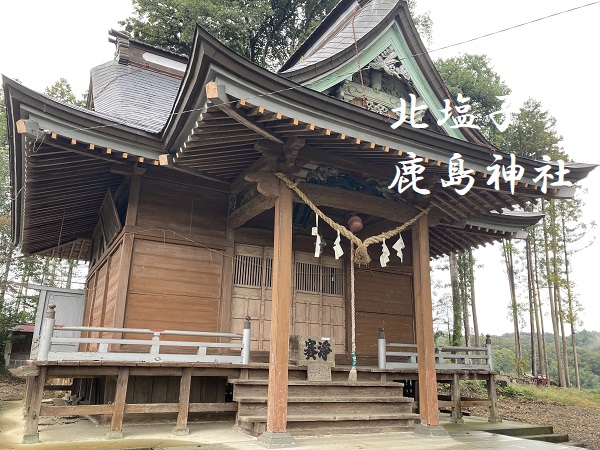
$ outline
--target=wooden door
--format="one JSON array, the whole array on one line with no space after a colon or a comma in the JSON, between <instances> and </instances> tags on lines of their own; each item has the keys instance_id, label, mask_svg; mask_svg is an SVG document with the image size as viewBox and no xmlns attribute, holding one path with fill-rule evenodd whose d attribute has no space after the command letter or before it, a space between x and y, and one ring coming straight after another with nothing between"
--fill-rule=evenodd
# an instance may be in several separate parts
<instances>
[{"instance_id":1,"label":"wooden door","mask_svg":"<svg viewBox=\"0 0 600 450\"><path fill-rule=\"evenodd\" d=\"M343 353L345 349L345 319L344 280L342 260L326 257L315 258L313 254L296 252L294 268L294 292L292 306L292 334L308 336L314 336L334 338L337 353Z\"/></svg>"},{"instance_id":2,"label":"wooden door","mask_svg":"<svg viewBox=\"0 0 600 450\"><path fill-rule=\"evenodd\" d=\"M235 250L235 255L233 281L231 309L231 330L241 330L246 316L251 316L251 350L268 351L270 339L272 286L272 272L273 250L269 248L237 244Z\"/></svg>"},{"instance_id":3,"label":"wooden door","mask_svg":"<svg viewBox=\"0 0 600 450\"><path fill-rule=\"evenodd\" d=\"M410 275L379 270L357 271L355 277L356 313L357 355L376 356L379 328L384 326L387 342L400 343L414 343L414 305L412 291L412 279Z\"/></svg>"},{"instance_id":4,"label":"wooden door","mask_svg":"<svg viewBox=\"0 0 600 450\"><path fill-rule=\"evenodd\" d=\"M312 254L296 252L294 256L294 287L290 317L292 334L335 338L336 352L345 352L345 321L344 278L342 261L324 257L316 258ZM252 350L269 351L271 315L273 249L264 247L236 244L231 307L231 329L242 329L245 315L251 316L252 330Z\"/></svg>"}]
</instances>

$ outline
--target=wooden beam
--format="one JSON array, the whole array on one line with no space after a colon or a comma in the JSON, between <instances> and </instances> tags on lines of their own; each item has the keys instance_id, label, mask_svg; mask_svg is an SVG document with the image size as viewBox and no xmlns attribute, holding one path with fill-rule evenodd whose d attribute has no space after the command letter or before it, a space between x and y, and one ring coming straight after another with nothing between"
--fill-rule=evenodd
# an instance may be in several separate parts
<instances>
[{"instance_id":1,"label":"wooden beam","mask_svg":"<svg viewBox=\"0 0 600 450\"><path fill-rule=\"evenodd\" d=\"M180 391L179 398L178 413L176 425L172 432L175 434L189 434L189 429L187 426L189 407L189 400L191 387L192 371L192 367L185 367L180 380Z\"/></svg>"},{"instance_id":2,"label":"wooden beam","mask_svg":"<svg viewBox=\"0 0 600 450\"><path fill-rule=\"evenodd\" d=\"M26 411L25 417L26 421L23 437L23 443L28 444L39 443L39 433L38 428L41 405L47 372L47 366L41 366L39 375L31 379L31 390L30 403L25 405Z\"/></svg>"},{"instance_id":3,"label":"wooden beam","mask_svg":"<svg viewBox=\"0 0 600 450\"><path fill-rule=\"evenodd\" d=\"M292 273L292 222L293 200L292 191L280 180L279 194L275 206L274 241L272 295L270 346L267 415L267 432L282 433L286 431L287 421L288 371L290 314L291 308Z\"/></svg>"},{"instance_id":4,"label":"wooden beam","mask_svg":"<svg viewBox=\"0 0 600 450\"><path fill-rule=\"evenodd\" d=\"M373 164L338 156L330 152L324 151L320 151L307 147L303 147L299 152L297 159L300 162L309 162L319 165L326 164L344 170L358 172L365 176L374 178L380 180L392 180L394 176L394 168L392 164L388 165Z\"/></svg>"},{"instance_id":5,"label":"wooden beam","mask_svg":"<svg viewBox=\"0 0 600 450\"><path fill-rule=\"evenodd\" d=\"M346 211L354 211L359 210L363 213L383 218L402 223L408 221L419 213L417 209L409 204L374 196L360 192L344 190L344 189L305 183L303 183L298 186L314 204L318 206L322 205L339 209ZM301 202L298 198L296 201Z\"/></svg>"},{"instance_id":6,"label":"wooden beam","mask_svg":"<svg viewBox=\"0 0 600 450\"><path fill-rule=\"evenodd\" d=\"M122 426L128 382L129 374L129 368L124 367L120 367L118 373L113 413L110 430L107 437L114 439L123 437L122 432Z\"/></svg>"},{"instance_id":7,"label":"wooden beam","mask_svg":"<svg viewBox=\"0 0 600 450\"><path fill-rule=\"evenodd\" d=\"M280 144L284 144L284 141L280 139L253 121L243 115L234 108L232 107L227 98L225 91L225 86L219 85L215 82L209 82L206 86L207 99L219 108L223 112L249 129L271 140Z\"/></svg>"},{"instance_id":8,"label":"wooden beam","mask_svg":"<svg viewBox=\"0 0 600 450\"><path fill-rule=\"evenodd\" d=\"M276 199L272 197L267 197L263 195L256 196L242 205L231 213L229 217L229 227L232 229L237 229L247 222L261 213L270 209L275 206Z\"/></svg>"},{"instance_id":9,"label":"wooden beam","mask_svg":"<svg viewBox=\"0 0 600 450\"><path fill-rule=\"evenodd\" d=\"M435 358L434 336L432 310L430 268L428 216L423 214L412 228L414 279L415 325L418 359L419 408L421 419L421 424L425 426L439 426L439 420Z\"/></svg>"},{"instance_id":10,"label":"wooden beam","mask_svg":"<svg viewBox=\"0 0 600 450\"><path fill-rule=\"evenodd\" d=\"M141 184L141 173L133 173L131 183L128 201L128 205L126 214L125 223L124 225L135 226L137 219L137 214L139 199Z\"/></svg>"}]
</instances>

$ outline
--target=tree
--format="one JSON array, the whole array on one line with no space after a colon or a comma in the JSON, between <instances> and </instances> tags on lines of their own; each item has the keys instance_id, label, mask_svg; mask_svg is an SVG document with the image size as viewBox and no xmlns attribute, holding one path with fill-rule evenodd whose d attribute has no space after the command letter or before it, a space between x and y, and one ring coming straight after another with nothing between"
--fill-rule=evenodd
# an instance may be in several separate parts
<instances>
[{"instance_id":1,"label":"tree","mask_svg":"<svg viewBox=\"0 0 600 450\"><path fill-rule=\"evenodd\" d=\"M86 106L87 94L88 93L84 93L81 99L78 100L72 90L70 83L64 78L60 78L60 79L50 86L45 89L44 93L48 96L56 99L64 103L70 104L82 107Z\"/></svg>"},{"instance_id":2,"label":"tree","mask_svg":"<svg viewBox=\"0 0 600 450\"><path fill-rule=\"evenodd\" d=\"M498 97L510 94L510 88L494 70L491 64L491 60L485 55L471 54L465 54L460 56L436 60L435 65L451 94L455 97L460 93L470 98L469 104L473 107L469 112L475 115L478 123L484 123L482 131L493 144L499 146L502 136L487 116L491 113L501 110L502 102Z\"/></svg>"},{"instance_id":3,"label":"tree","mask_svg":"<svg viewBox=\"0 0 600 450\"><path fill-rule=\"evenodd\" d=\"M200 24L216 37L242 56L259 65L272 68L280 66L306 38L331 10L337 4L337 0L133 0L134 14L119 23L124 27L123 31L138 40L181 54L189 55L196 23Z\"/></svg>"}]
</instances>

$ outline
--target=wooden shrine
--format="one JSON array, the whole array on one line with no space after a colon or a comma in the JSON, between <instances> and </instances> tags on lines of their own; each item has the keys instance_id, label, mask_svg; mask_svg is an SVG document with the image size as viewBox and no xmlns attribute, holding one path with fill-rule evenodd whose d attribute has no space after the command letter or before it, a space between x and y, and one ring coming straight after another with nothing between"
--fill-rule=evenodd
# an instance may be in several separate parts
<instances>
[{"instance_id":1,"label":"wooden shrine","mask_svg":"<svg viewBox=\"0 0 600 450\"><path fill-rule=\"evenodd\" d=\"M367 430L411 430L416 418L425 427L438 425L437 383L480 378L488 381L491 418L496 421L493 368L480 350L461 349L463 358L444 357L434 345L429 260L455 251L520 236L541 217L513 210L539 198L569 198L575 184L595 167L589 164L565 163L564 185L545 187L536 170L549 163L555 173L559 164L515 158L523 171L521 180L491 182L488 168L499 154L507 165L512 159L489 144L477 129L452 127L452 121L439 125L443 100L451 98L417 34L405 1L342 1L276 74L251 64L198 26L190 55L175 55L111 31L116 59L92 69L87 109L69 106L3 77L10 136L13 239L23 253L89 261L83 328L77 329L79 350L67 360L53 354L52 343L62 342L49 313L44 353L21 372L29 377L26 439L38 441L37 421L40 415L94 414L111 420L111 436L119 437L124 419L143 413L172 415L178 433L186 430L188 418L236 414L236 424L254 434L341 432ZM289 364L289 340L292 335L330 338L336 352L331 382L308 383L305 366ZM74 377L71 406L41 406L41 397L47 377ZM439 183L451 173L452 156L459 152L474 182L465 196ZM413 346L400 367L380 366L378 344L381 327L388 343ZM416 185L428 195L393 184L399 169L416 162L423 168ZM400 127L391 127L400 117L397 102L413 98L418 111ZM351 239L364 264L350 270ZM353 341L356 347L358 382L350 383ZM358 217L363 227L354 234L347 230L350 216ZM365 243L391 230L398 230L384 242ZM455 419L460 420L460 395L454 392ZM245 329L250 342L239 343ZM401 254L391 247L403 241ZM417 400L419 416L413 413L413 400ZM389 260L379 259L386 246Z\"/></svg>"}]
</instances>

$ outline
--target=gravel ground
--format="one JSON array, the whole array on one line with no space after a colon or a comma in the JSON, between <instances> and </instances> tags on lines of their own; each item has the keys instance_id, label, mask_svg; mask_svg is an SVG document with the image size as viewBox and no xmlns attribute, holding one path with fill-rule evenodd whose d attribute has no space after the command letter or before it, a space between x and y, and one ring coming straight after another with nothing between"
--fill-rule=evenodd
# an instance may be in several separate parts
<instances>
[{"instance_id":1,"label":"gravel ground","mask_svg":"<svg viewBox=\"0 0 600 450\"><path fill-rule=\"evenodd\" d=\"M600 407L567 406L551 402L543 402L511 397L504 397L499 400L499 413L503 419L539 425L552 426L555 434L568 434L571 441L582 443L589 449L600 450ZM472 414L486 416L488 412L486 408L472 408Z\"/></svg>"},{"instance_id":2,"label":"gravel ground","mask_svg":"<svg viewBox=\"0 0 600 450\"><path fill-rule=\"evenodd\" d=\"M23 379L10 377L0 377L0 401L5 401L20 400L24 398L25 394L25 382Z\"/></svg>"}]
</instances>

